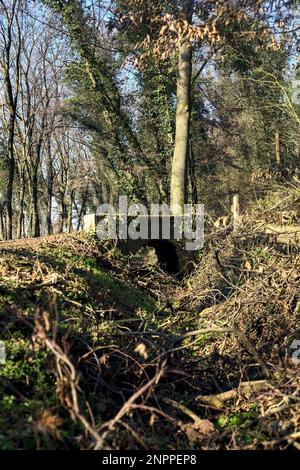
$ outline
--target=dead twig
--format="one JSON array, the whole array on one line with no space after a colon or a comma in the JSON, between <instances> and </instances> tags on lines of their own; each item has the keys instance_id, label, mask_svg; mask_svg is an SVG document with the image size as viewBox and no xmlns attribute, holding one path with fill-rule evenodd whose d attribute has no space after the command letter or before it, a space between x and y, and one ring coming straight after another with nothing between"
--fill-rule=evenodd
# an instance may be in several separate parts
<instances>
[{"instance_id":1,"label":"dead twig","mask_svg":"<svg viewBox=\"0 0 300 470\"><path fill-rule=\"evenodd\" d=\"M260 353L257 350L252 342L245 334L236 324L233 325L233 330L241 341L244 346L248 351L257 361L260 365L266 377L270 379L272 376L272 374L267 364Z\"/></svg>"},{"instance_id":2,"label":"dead twig","mask_svg":"<svg viewBox=\"0 0 300 470\"><path fill-rule=\"evenodd\" d=\"M135 401L146 392L157 384L163 375L165 371L166 360L160 366L155 374L152 379L151 379L133 394L120 409L113 419L109 420L100 427L100 431L104 431L102 434L101 439L104 440L110 431L112 431L114 427L122 418L122 417L128 413L134 404Z\"/></svg>"},{"instance_id":3,"label":"dead twig","mask_svg":"<svg viewBox=\"0 0 300 470\"><path fill-rule=\"evenodd\" d=\"M274 388L268 380L259 380L257 381L245 382L241 382L238 387L218 394L212 395L201 395L196 398L196 400L201 402L201 403L213 406L215 408L220 408L220 409L224 408L224 403L237 397L241 393L252 393L259 390L269 388Z\"/></svg>"}]
</instances>

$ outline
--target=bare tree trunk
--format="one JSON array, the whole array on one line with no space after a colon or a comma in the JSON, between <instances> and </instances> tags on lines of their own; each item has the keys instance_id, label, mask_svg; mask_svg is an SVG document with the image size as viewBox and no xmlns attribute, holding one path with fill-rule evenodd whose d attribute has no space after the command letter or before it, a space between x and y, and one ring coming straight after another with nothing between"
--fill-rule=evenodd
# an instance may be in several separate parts
<instances>
[{"instance_id":1,"label":"bare tree trunk","mask_svg":"<svg viewBox=\"0 0 300 470\"><path fill-rule=\"evenodd\" d=\"M47 207L46 220L47 230L47 234L50 235L53 233L52 214L52 207L53 187L53 179L50 177L48 177L47 188Z\"/></svg>"},{"instance_id":2,"label":"bare tree trunk","mask_svg":"<svg viewBox=\"0 0 300 470\"><path fill-rule=\"evenodd\" d=\"M40 235L40 220L39 216L38 197L38 181L37 168L33 168L33 174L31 182L32 186L32 236L35 237L39 237Z\"/></svg>"},{"instance_id":3,"label":"bare tree trunk","mask_svg":"<svg viewBox=\"0 0 300 470\"><path fill-rule=\"evenodd\" d=\"M281 166L282 162L280 147L280 136L279 131L280 130L276 129L275 134L275 150L276 162L278 166Z\"/></svg>"},{"instance_id":4,"label":"bare tree trunk","mask_svg":"<svg viewBox=\"0 0 300 470\"><path fill-rule=\"evenodd\" d=\"M17 225L17 238L22 238L23 233L24 217L24 211L25 191L25 177L22 171L20 175L21 181L21 186L19 204L18 227Z\"/></svg>"},{"instance_id":5,"label":"bare tree trunk","mask_svg":"<svg viewBox=\"0 0 300 470\"><path fill-rule=\"evenodd\" d=\"M22 43L20 25L18 19L19 0L13 0L9 7L1 0L2 11L1 13L5 19L6 29L5 33L6 37L5 46L1 55L1 63L4 73L4 84L6 103L9 113L7 150L8 164L8 177L6 189L6 238L10 240L13 236L13 187L15 172L15 167L14 144L18 97L19 93L20 73L20 65L21 43ZM14 30L16 26L17 32ZM13 62L14 67L11 66Z\"/></svg>"},{"instance_id":6,"label":"bare tree trunk","mask_svg":"<svg viewBox=\"0 0 300 470\"><path fill-rule=\"evenodd\" d=\"M80 209L79 211L77 206L76 205L77 214L78 216L76 230L78 231L82 228L83 222L83 217L86 213L87 196L88 194L86 190L83 195Z\"/></svg>"},{"instance_id":7,"label":"bare tree trunk","mask_svg":"<svg viewBox=\"0 0 300 470\"><path fill-rule=\"evenodd\" d=\"M50 139L48 136L47 149L47 209L46 216L47 234L49 235L53 233L52 216L52 208L53 190L54 182L53 165L51 155L51 144Z\"/></svg>"},{"instance_id":8,"label":"bare tree trunk","mask_svg":"<svg viewBox=\"0 0 300 470\"><path fill-rule=\"evenodd\" d=\"M3 240L5 239L5 229L3 217L3 209L4 208L0 207L0 239Z\"/></svg>"},{"instance_id":9,"label":"bare tree trunk","mask_svg":"<svg viewBox=\"0 0 300 470\"><path fill-rule=\"evenodd\" d=\"M73 230L73 208L74 192L72 191L70 195L70 201L68 209L68 218L67 227L68 233L71 233Z\"/></svg>"},{"instance_id":10,"label":"bare tree trunk","mask_svg":"<svg viewBox=\"0 0 300 470\"><path fill-rule=\"evenodd\" d=\"M86 205L84 204L81 209L78 217L77 226L76 230L79 231L82 229L83 225L83 218L85 214L86 216Z\"/></svg>"},{"instance_id":11,"label":"bare tree trunk","mask_svg":"<svg viewBox=\"0 0 300 470\"><path fill-rule=\"evenodd\" d=\"M10 119L9 128L8 155L9 155L8 162L8 176L6 194L6 239L12 239L13 235L13 187L15 171L14 145L15 125L15 109L11 115Z\"/></svg>"},{"instance_id":12,"label":"bare tree trunk","mask_svg":"<svg viewBox=\"0 0 300 470\"><path fill-rule=\"evenodd\" d=\"M191 190L191 201L194 205L198 203L198 198L197 181L195 175L195 163L194 154L192 146L192 143L190 143L190 153L189 166L189 171Z\"/></svg>"},{"instance_id":13,"label":"bare tree trunk","mask_svg":"<svg viewBox=\"0 0 300 470\"><path fill-rule=\"evenodd\" d=\"M233 196L231 208L233 224L233 228L234 232L236 229L237 231L240 212L239 198L239 194L235 193Z\"/></svg>"},{"instance_id":14,"label":"bare tree trunk","mask_svg":"<svg viewBox=\"0 0 300 470\"><path fill-rule=\"evenodd\" d=\"M66 212L65 195L64 193L60 192L59 197L59 227L58 231L59 233L63 233L64 232L66 216Z\"/></svg>"},{"instance_id":15,"label":"bare tree trunk","mask_svg":"<svg viewBox=\"0 0 300 470\"><path fill-rule=\"evenodd\" d=\"M177 205L181 209L186 201L189 145L190 111L190 96L192 68L192 48L190 43L187 39L179 47L177 78L177 93L176 116L176 124L175 143L171 173L171 190L170 194L171 200L171 206L174 213ZM183 8L183 18L191 24L192 18L193 4L194 0L185 0Z\"/></svg>"},{"instance_id":16,"label":"bare tree trunk","mask_svg":"<svg viewBox=\"0 0 300 470\"><path fill-rule=\"evenodd\" d=\"M32 209L31 205L29 209L28 220L28 229L27 233L28 237L32 237L33 231L33 218Z\"/></svg>"}]
</instances>

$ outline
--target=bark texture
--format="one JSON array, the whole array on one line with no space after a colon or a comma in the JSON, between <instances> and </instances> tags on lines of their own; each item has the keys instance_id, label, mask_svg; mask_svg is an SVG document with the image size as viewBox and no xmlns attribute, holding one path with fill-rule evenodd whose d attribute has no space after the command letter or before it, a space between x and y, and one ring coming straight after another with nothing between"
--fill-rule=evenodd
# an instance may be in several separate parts
<instances>
[{"instance_id":1,"label":"bark texture","mask_svg":"<svg viewBox=\"0 0 300 470\"><path fill-rule=\"evenodd\" d=\"M179 211L177 209L182 207L186 201L189 148L190 114L190 97L191 87L192 65L192 48L190 42L187 40L179 45L178 58L177 83L176 121L175 144L171 172L171 206L174 213ZM183 10L183 18L191 24L192 18L193 0L189 0L184 3Z\"/></svg>"}]
</instances>

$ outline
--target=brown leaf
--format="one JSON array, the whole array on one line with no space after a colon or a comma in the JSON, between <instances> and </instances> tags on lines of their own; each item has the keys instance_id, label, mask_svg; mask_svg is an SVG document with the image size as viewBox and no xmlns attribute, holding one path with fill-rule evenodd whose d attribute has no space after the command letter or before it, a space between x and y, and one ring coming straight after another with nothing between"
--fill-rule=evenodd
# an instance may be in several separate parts
<instances>
[{"instance_id":1,"label":"brown leaf","mask_svg":"<svg viewBox=\"0 0 300 470\"><path fill-rule=\"evenodd\" d=\"M140 343L135 347L134 351L139 354L142 358L147 359L148 357L148 355L146 347L144 343Z\"/></svg>"},{"instance_id":2,"label":"brown leaf","mask_svg":"<svg viewBox=\"0 0 300 470\"><path fill-rule=\"evenodd\" d=\"M207 419L204 419L197 421L194 426L202 433L202 434L207 435L213 432L214 430L214 426L212 422Z\"/></svg>"},{"instance_id":3,"label":"brown leaf","mask_svg":"<svg viewBox=\"0 0 300 470\"><path fill-rule=\"evenodd\" d=\"M36 429L40 432L45 435L50 435L55 438L59 438L60 436L60 431L59 433L58 427L62 424L62 420L58 415L54 414L49 410L44 410L41 415L36 422Z\"/></svg>"}]
</instances>

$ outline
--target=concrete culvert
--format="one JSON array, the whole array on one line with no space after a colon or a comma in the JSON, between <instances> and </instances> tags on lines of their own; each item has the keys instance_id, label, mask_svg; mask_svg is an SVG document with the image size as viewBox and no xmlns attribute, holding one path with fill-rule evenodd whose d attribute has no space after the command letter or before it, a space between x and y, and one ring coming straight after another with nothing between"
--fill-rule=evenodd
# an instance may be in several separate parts
<instances>
[{"instance_id":1,"label":"concrete culvert","mask_svg":"<svg viewBox=\"0 0 300 470\"><path fill-rule=\"evenodd\" d=\"M179 271L179 261L177 252L176 248L173 243L167 240L153 240L146 244L148 246L154 248L155 250L159 266L163 269L170 274L177 274Z\"/></svg>"}]
</instances>

